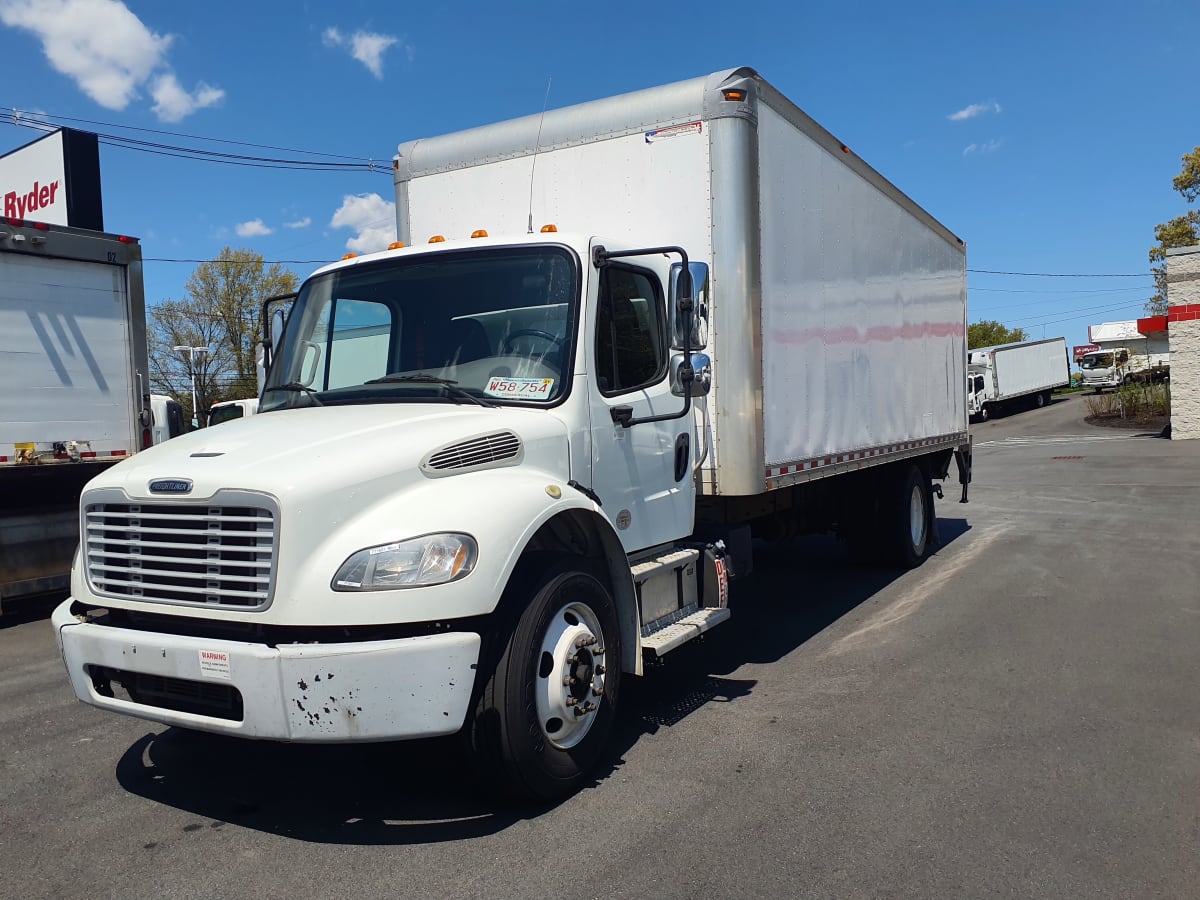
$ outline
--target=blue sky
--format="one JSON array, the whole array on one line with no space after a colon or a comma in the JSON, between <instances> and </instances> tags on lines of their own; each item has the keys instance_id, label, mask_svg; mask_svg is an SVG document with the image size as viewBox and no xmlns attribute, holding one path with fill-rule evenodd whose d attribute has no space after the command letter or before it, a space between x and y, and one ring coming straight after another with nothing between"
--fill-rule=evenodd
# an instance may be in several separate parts
<instances>
[{"instance_id":1,"label":"blue sky","mask_svg":"<svg viewBox=\"0 0 1200 900\"><path fill-rule=\"evenodd\" d=\"M2 103L84 129L229 152L294 158L301 149L379 162L380 172L301 172L212 164L104 146L101 155L106 230L142 237L148 304L179 297L194 263L152 260L209 259L227 245L252 249L270 260L312 260L288 266L302 276L322 262L390 238L393 194L389 161L398 142L538 112L552 78L549 106L557 107L738 66L750 65L967 242L970 269L1084 275L1145 273L1139 278L1052 278L972 273L969 278L970 320L995 319L1043 336L1085 344L1087 324L1138 317L1152 289L1146 254L1156 224L1187 208L1170 186L1183 154L1200 143L1200 97L1194 89L1194 37L1200 30L1200 5L1191 0L911 3L860 2L735 5L708 2L637 4L420 4L253 2L166 3L137 0L0 0L0 54L8 74ZM0 116L0 153L39 136ZM200 143L198 136L289 148L280 151ZM179 132L188 138L131 131L131 127Z\"/></svg>"}]
</instances>

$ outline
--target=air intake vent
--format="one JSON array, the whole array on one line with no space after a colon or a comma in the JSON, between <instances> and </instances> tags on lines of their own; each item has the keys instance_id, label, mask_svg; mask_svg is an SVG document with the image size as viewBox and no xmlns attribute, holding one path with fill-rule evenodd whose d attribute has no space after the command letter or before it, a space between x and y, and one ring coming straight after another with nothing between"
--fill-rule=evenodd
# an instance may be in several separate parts
<instances>
[{"instance_id":1,"label":"air intake vent","mask_svg":"<svg viewBox=\"0 0 1200 900\"><path fill-rule=\"evenodd\" d=\"M498 465L513 465L520 460L522 449L520 440L515 434L505 431L478 437L442 448L430 454L422 464L422 469L428 475L448 474Z\"/></svg>"}]
</instances>

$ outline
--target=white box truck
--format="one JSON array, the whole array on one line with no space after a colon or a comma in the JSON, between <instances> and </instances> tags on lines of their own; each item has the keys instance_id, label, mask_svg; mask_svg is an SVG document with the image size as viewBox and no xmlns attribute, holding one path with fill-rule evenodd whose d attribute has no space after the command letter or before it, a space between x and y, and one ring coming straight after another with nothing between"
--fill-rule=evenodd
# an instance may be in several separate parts
<instances>
[{"instance_id":1,"label":"white box truck","mask_svg":"<svg viewBox=\"0 0 1200 900\"><path fill-rule=\"evenodd\" d=\"M1084 387L1100 393L1106 388L1116 388L1123 385L1168 382L1170 371L1170 350L1166 331L1146 335L1139 332L1136 320L1089 325L1089 339L1100 348L1084 355L1080 360Z\"/></svg>"},{"instance_id":2,"label":"white box truck","mask_svg":"<svg viewBox=\"0 0 1200 900\"><path fill-rule=\"evenodd\" d=\"M136 239L75 228L5 219L0 220L0 409L0 607L19 597L65 589L78 538L78 504L82 486L100 471L133 454L150 440L146 337L140 247Z\"/></svg>"},{"instance_id":3,"label":"white box truck","mask_svg":"<svg viewBox=\"0 0 1200 900\"><path fill-rule=\"evenodd\" d=\"M967 388L968 408L972 417L984 422L995 414L1027 407L1041 408L1049 404L1054 389L1070 385L1070 360L1064 337L1034 341L1014 343L976 349L969 352L967 371Z\"/></svg>"},{"instance_id":4,"label":"white box truck","mask_svg":"<svg viewBox=\"0 0 1200 900\"><path fill-rule=\"evenodd\" d=\"M965 250L962 242L748 68L400 146L394 169L401 245L320 268L266 330L273 352L259 414L172 440L91 482L81 500L85 546L74 569L71 597L53 615L72 685L84 703L186 728L283 741L382 741L461 733L486 784L518 797L554 797L578 788L605 747L626 677L729 618L729 572L748 572L750 537L836 529L862 551L915 567L935 545L933 496L956 463L965 501L970 462L965 397Z\"/></svg>"}]
</instances>

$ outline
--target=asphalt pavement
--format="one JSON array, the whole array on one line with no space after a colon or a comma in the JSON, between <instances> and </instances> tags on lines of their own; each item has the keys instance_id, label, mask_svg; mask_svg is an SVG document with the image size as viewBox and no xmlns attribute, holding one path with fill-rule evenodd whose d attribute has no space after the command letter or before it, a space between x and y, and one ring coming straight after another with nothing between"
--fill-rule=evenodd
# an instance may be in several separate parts
<instances>
[{"instance_id":1,"label":"asphalt pavement","mask_svg":"<svg viewBox=\"0 0 1200 900\"><path fill-rule=\"evenodd\" d=\"M974 426L976 476L968 506L951 483L938 509L942 547L922 568L903 575L849 568L843 546L825 537L762 550L756 573L733 587L733 618L702 643L679 651L630 690L614 752L594 784L556 807L513 813L480 798L454 741L324 748L247 743L182 732L84 707L72 696L47 621L38 610L0 620L0 897L706 897L1196 897L1200 888L1200 444L1084 424L1083 398L1072 395L1049 406Z\"/></svg>"}]
</instances>

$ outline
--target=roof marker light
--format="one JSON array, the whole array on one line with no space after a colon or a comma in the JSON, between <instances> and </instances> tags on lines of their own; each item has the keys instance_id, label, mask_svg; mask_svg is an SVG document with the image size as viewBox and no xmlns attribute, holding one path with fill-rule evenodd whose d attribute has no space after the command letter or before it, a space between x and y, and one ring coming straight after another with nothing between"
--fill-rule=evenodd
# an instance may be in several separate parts
<instances>
[{"instance_id":1,"label":"roof marker light","mask_svg":"<svg viewBox=\"0 0 1200 900\"><path fill-rule=\"evenodd\" d=\"M747 91L740 89L727 89L723 91L724 100L739 102L746 100L747 96Z\"/></svg>"},{"instance_id":2,"label":"roof marker light","mask_svg":"<svg viewBox=\"0 0 1200 900\"><path fill-rule=\"evenodd\" d=\"M341 259L346 260L350 259L357 258L358 254L351 252L344 255Z\"/></svg>"},{"instance_id":3,"label":"roof marker light","mask_svg":"<svg viewBox=\"0 0 1200 900\"><path fill-rule=\"evenodd\" d=\"M390 243L387 248L389 250L402 249L406 247L406 244L402 241L396 241Z\"/></svg>"},{"instance_id":4,"label":"roof marker light","mask_svg":"<svg viewBox=\"0 0 1200 900\"><path fill-rule=\"evenodd\" d=\"M121 235L117 237L119 242L129 244L136 243L138 239L137 238Z\"/></svg>"},{"instance_id":5,"label":"roof marker light","mask_svg":"<svg viewBox=\"0 0 1200 900\"><path fill-rule=\"evenodd\" d=\"M555 224L546 224L541 227L540 232L544 234L551 233L557 233L558 230Z\"/></svg>"},{"instance_id":6,"label":"roof marker light","mask_svg":"<svg viewBox=\"0 0 1200 900\"><path fill-rule=\"evenodd\" d=\"M432 244L445 242L446 238L442 235L435 235L430 237L428 243Z\"/></svg>"},{"instance_id":7,"label":"roof marker light","mask_svg":"<svg viewBox=\"0 0 1200 900\"><path fill-rule=\"evenodd\" d=\"M480 238L485 238L489 236L487 231L484 229L478 229L473 231L471 235L471 239Z\"/></svg>"}]
</instances>

